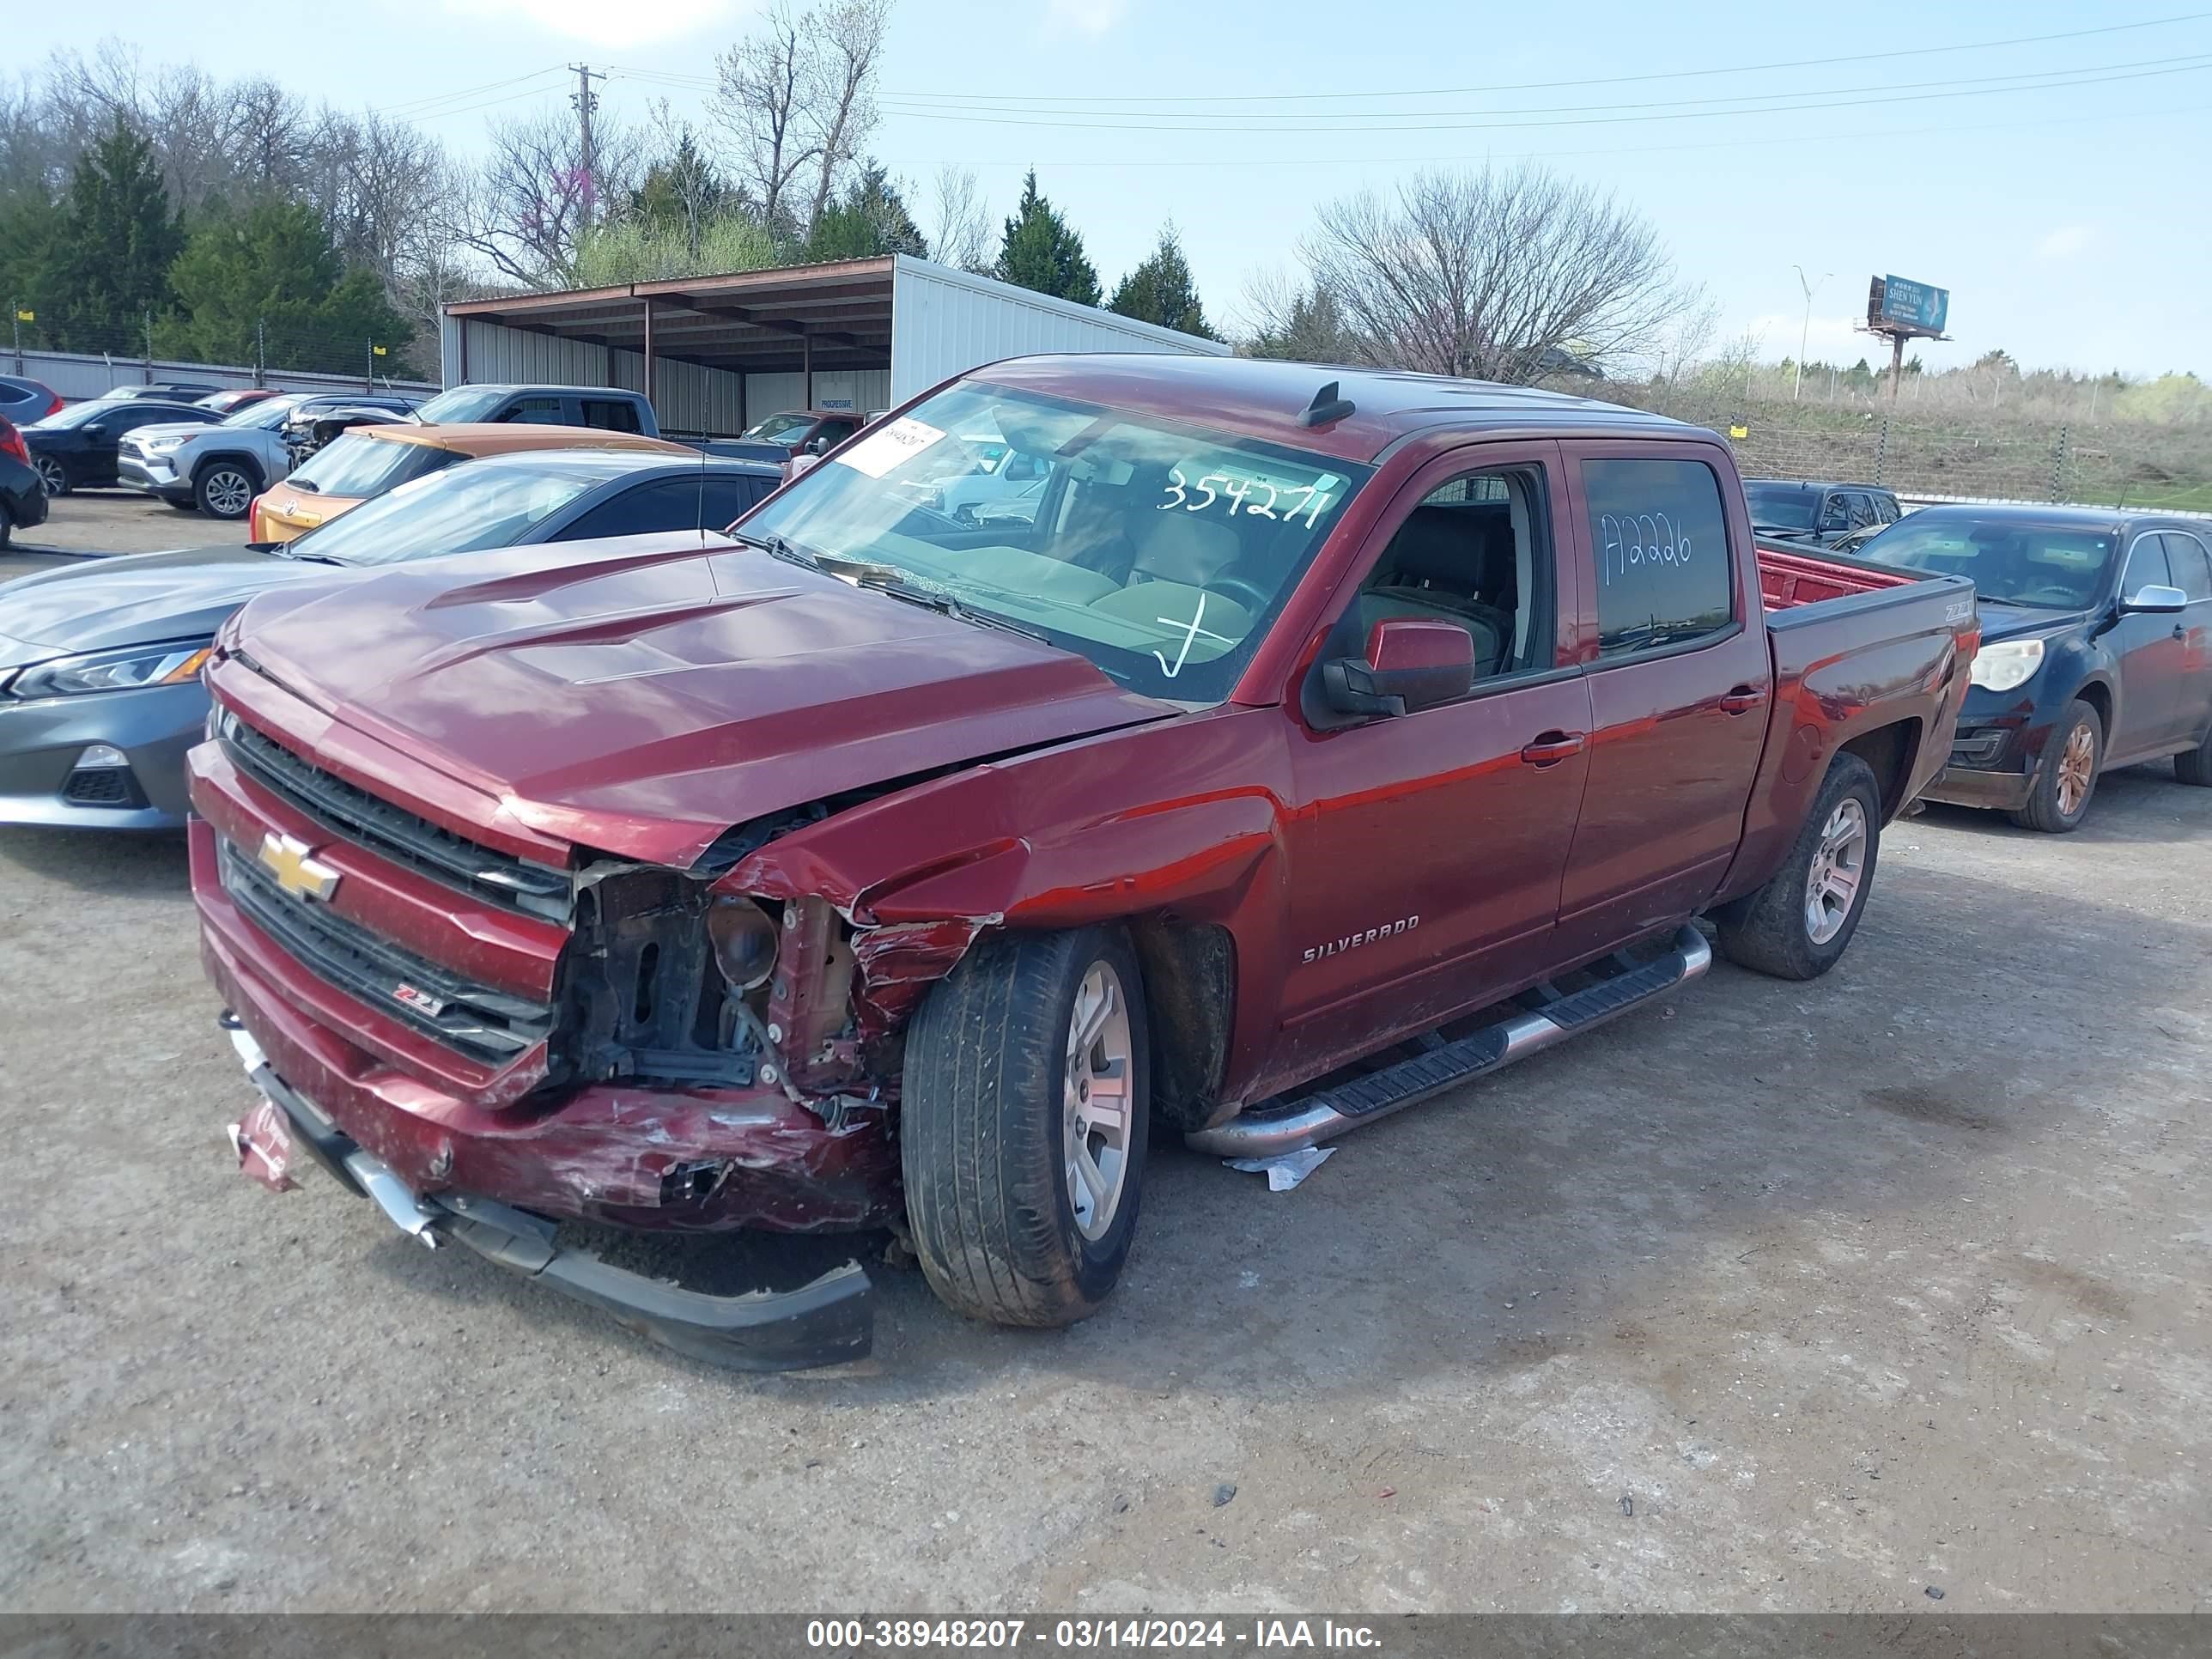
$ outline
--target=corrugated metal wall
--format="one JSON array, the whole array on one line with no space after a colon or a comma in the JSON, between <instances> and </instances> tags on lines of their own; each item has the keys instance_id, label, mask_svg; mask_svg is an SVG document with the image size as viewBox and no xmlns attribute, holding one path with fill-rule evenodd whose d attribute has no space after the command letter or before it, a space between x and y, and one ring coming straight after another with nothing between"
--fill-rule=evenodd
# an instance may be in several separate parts
<instances>
[{"instance_id":1,"label":"corrugated metal wall","mask_svg":"<svg viewBox=\"0 0 2212 1659\"><path fill-rule=\"evenodd\" d=\"M616 386L641 392L645 388L641 353L562 339L472 319L446 318L441 343L441 367L446 384L526 383ZM733 373L662 358L656 361L653 402L659 424L670 432L732 435L745 426L744 377ZM463 329L465 332L465 356L461 349Z\"/></svg>"},{"instance_id":2,"label":"corrugated metal wall","mask_svg":"<svg viewBox=\"0 0 2212 1659\"><path fill-rule=\"evenodd\" d=\"M902 401L947 377L1005 357L1040 353L1073 352L1152 352L1228 356L1231 347L900 255L893 279L893 322L890 401Z\"/></svg>"}]
</instances>

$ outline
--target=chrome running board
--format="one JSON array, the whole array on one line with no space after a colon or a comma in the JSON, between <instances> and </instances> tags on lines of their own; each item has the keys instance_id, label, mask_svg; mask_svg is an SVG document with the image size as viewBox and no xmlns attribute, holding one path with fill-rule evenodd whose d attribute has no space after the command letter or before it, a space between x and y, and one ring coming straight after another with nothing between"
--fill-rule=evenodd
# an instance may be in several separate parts
<instances>
[{"instance_id":1,"label":"chrome running board","mask_svg":"<svg viewBox=\"0 0 2212 1659\"><path fill-rule=\"evenodd\" d=\"M1708 970L1712 949L1698 928L1686 923L1678 932L1668 953L1580 991L1549 998L1536 1007L1370 1074L1328 1087L1306 1098L1272 1109L1262 1104L1222 1125L1186 1135L1186 1144L1196 1151L1234 1158L1265 1158L1306 1148L1425 1100L1438 1093L1527 1057L1674 991Z\"/></svg>"}]
</instances>

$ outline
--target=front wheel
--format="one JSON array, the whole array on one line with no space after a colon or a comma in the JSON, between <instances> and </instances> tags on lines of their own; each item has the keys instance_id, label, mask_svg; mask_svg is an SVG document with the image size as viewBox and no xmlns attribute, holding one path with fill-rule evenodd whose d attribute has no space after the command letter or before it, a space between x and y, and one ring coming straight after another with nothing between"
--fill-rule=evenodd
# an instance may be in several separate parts
<instances>
[{"instance_id":1,"label":"front wheel","mask_svg":"<svg viewBox=\"0 0 2212 1659\"><path fill-rule=\"evenodd\" d=\"M238 465L220 462L203 468L194 480L194 501L202 513L210 518L232 521L246 516L256 489L253 480Z\"/></svg>"},{"instance_id":2,"label":"front wheel","mask_svg":"<svg viewBox=\"0 0 2212 1659\"><path fill-rule=\"evenodd\" d=\"M1738 964L1784 979L1810 980L1828 972L1847 948L1864 908L1878 858L1881 812L1880 793L1870 768L1855 755L1838 755L1784 864L1765 886L1715 911L1722 952Z\"/></svg>"},{"instance_id":3,"label":"front wheel","mask_svg":"<svg viewBox=\"0 0 2212 1659\"><path fill-rule=\"evenodd\" d=\"M2173 761L2176 777L2181 783L2199 787L2212 787L2212 741L2178 754Z\"/></svg>"},{"instance_id":4,"label":"front wheel","mask_svg":"<svg viewBox=\"0 0 2212 1659\"><path fill-rule=\"evenodd\" d=\"M70 494L70 485L66 471L59 461L50 456L40 456L34 464L40 484L45 494L50 497L58 497Z\"/></svg>"},{"instance_id":5,"label":"front wheel","mask_svg":"<svg viewBox=\"0 0 2212 1659\"><path fill-rule=\"evenodd\" d=\"M1006 933L979 942L921 1004L909 1026L903 1066L900 1132L905 1195L916 1253L933 1291L954 1310L996 1323L1036 1327L1065 1326L1094 1313L1114 1287L1127 1258L1136 1223L1147 1138L1149 1031L1138 960L1120 928L1094 927L1050 933Z\"/></svg>"},{"instance_id":6,"label":"front wheel","mask_svg":"<svg viewBox=\"0 0 2212 1659\"><path fill-rule=\"evenodd\" d=\"M2077 828L2085 816L2101 769L2104 731L2094 707L2077 698L2067 705L2055 727L2023 807L2009 815L2016 825L2047 833L2067 833Z\"/></svg>"}]
</instances>

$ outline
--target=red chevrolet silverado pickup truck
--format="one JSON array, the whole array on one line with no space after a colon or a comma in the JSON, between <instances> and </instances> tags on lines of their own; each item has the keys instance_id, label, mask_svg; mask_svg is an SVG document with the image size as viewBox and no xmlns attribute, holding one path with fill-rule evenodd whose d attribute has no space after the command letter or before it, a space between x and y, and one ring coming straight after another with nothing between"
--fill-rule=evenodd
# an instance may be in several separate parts
<instances>
[{"instance_id":1,"label":"red chevrolet silverado pickup truck","mask_svg":"<svg viewBox=\"0 0 2212 1659\"><path fill-rule=\"evenodd\" d=\"M192 752L191 859L206 962L260 1102L232 1131L245 1167L276 1187L311 1158L426 1243L465 1243L696 1356L757 1368L834 1361L868 1346L869 1281L857 1261L794 1288L730 1296L617 1265L590 1242L605 1231L901 1232L944 1301L987 1320L1046 1327L1096 1310L1127 1257L1153 1130L1226 1155L1294 1150L1425 1098L1679 987L1721 951L1764 972L1809 979L1838 960L1865 905L1881 830L1945 760L1976 642L1973 588L1808 554L1758 553L1729 448L1711 433L1583 399L1480 384L1212 358L1025 359L974 371L858 435L712 545L532 547L295 585L257 599L217 643L211 738ZM1045 487L981 522L936 511L945 483L1009 452L1036 459Z\"/></svg>"}]
</instances>

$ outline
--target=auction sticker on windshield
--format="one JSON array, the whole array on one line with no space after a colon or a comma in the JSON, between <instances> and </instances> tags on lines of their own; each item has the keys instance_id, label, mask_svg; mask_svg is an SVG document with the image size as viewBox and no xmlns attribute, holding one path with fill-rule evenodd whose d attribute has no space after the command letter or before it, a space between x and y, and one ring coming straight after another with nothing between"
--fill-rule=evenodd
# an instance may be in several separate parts
<instances>
[{"instance_id":1,"label":"auction sticker on windshield","mask_svg":"<svg viewBox=\"0 0 2212 1659\"><path fill-rule=\"evenodd\" d=\"M912 417L902 417L877 428L835 458L839 464L853 468L878 480L896 467L945 439L945 432Z\"/></svg>"}]
</instances>

